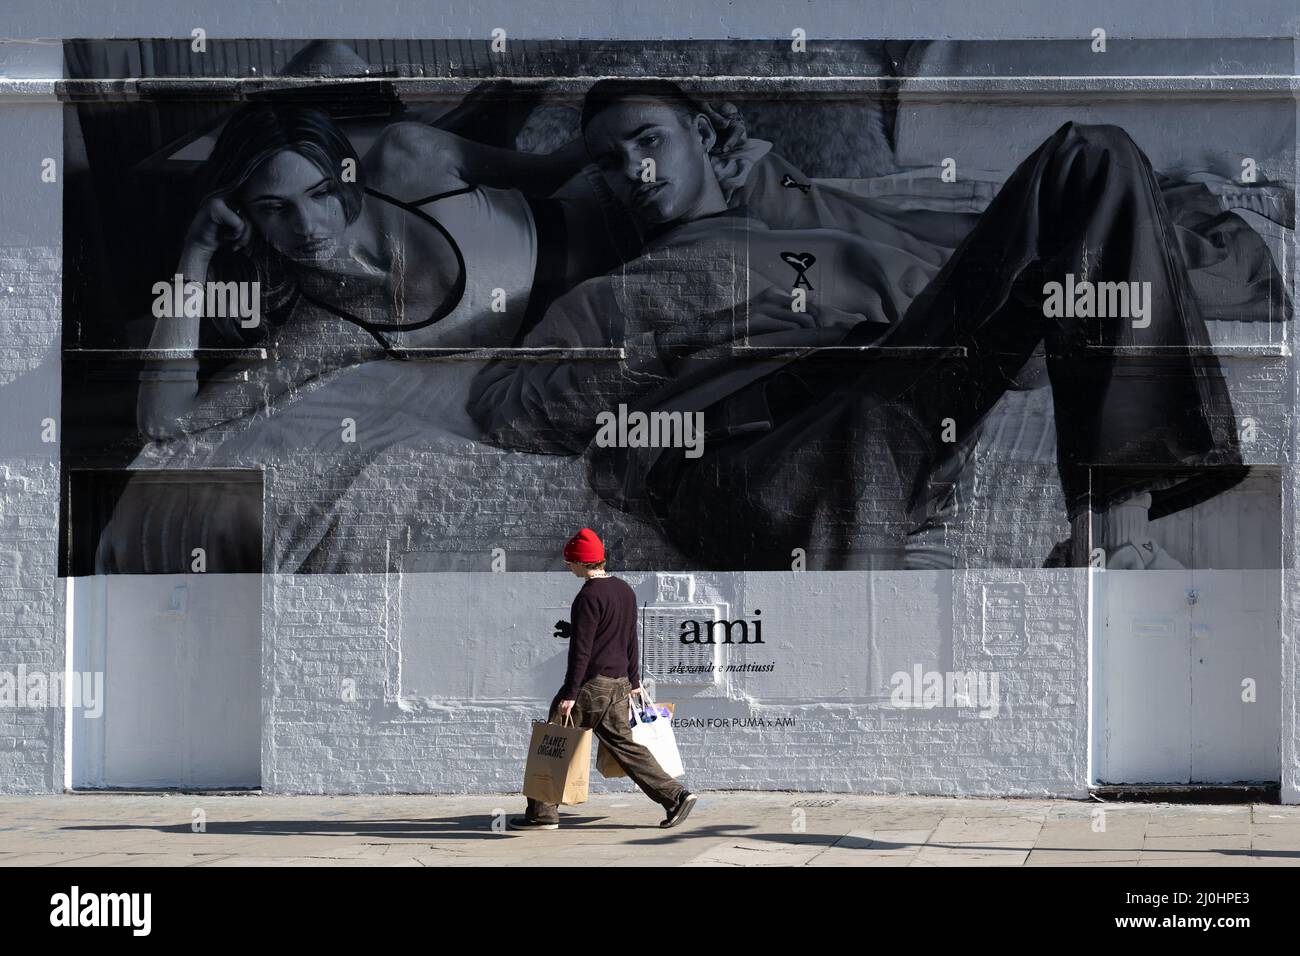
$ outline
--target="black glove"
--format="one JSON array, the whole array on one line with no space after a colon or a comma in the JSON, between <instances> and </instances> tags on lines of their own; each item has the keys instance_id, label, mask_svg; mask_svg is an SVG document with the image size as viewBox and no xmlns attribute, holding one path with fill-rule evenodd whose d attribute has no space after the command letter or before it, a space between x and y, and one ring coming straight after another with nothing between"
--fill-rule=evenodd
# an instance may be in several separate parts
<instances>
[{"instance_id":1,"label":"black glove","mask_svg":"<svg viewBox=\"0 0 1300 956\"><path fill-rule=\"evenodd\" d=\"M559 639L570 639L572 632L572 626L570 622L563 620L558 620L555 625L555 629L553 636Z\"/></svg>"}]
</instances>

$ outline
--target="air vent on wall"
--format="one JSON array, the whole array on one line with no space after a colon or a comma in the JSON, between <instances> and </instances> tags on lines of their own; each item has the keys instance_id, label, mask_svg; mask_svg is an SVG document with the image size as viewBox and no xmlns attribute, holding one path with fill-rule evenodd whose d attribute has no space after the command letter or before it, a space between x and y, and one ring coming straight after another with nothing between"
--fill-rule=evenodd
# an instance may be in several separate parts
<instances>
[{"instance_id":1,"label":"air vent on wall","mask_svg":"<svg viewBox=\"0 0 1300 956\"><path fill-rule=\"evenodd\" d=\"M641 654L645 675L660 685L685 686L712 686L718 682L720 644L681 643L682 622L690 620L704 622L725 619L725 607L717 605L648 605L642 609Z\"/></svg>"}]
</instances>

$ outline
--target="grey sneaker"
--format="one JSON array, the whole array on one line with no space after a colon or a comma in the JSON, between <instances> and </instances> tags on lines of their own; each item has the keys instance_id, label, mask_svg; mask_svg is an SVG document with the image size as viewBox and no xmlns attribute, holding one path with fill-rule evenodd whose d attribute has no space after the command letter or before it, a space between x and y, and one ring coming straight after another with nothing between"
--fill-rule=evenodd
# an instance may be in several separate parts
<instances>
[{"instance_id":1,"label":"grey sneaker","mask_svg":"<svg viewBox=\"0 0 1300 956\"><path fill-rule=\"evenodd\" d=\"M520 830L556 830L560 827L558 821L551 822L534 820L526 816L518 816L509 818L508 824L511 829Z\"/></svg>"},{"instance_id":2,"label":"grey sneaker","mask_svg":"<svg viewBox=\"0 0 1300 956\"><path fill-rule=\"evenodd\" d=\"M660 822L660 827L665 828L675 827L686 819L698 798L695 794L688 791L682 795L664 820Z\"/></svg>"}]
</instances>

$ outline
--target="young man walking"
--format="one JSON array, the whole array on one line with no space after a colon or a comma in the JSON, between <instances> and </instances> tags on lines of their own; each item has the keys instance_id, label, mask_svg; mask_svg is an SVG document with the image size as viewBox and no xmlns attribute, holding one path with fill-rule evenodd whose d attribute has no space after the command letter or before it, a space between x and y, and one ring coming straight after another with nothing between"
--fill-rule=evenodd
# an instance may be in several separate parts
<instances>
[{"instance_id":1,"label":"young man walking","mask_svg":"<svg viewBox=\"0 0 1300 956\"><path fill-rule=\"evenodd\" d=\"M583 528L566 545L563 552L567 569L585 581L571 607L571 633L565 682L550 705L548 720L559 723L569 714L577 726L591 728L629 777L653 800L662 805L668 813L660 827L673 827L684 821L698 798L665 773L650 751L632 739L628 716L628 699L641 694L636 624L636 602L634 590L625 582L606 573L603 543L593 531ZM559 824L558 806L529 798L525 816L510 818L510 828L556 830Z\"/></svg>"}]
</instances>

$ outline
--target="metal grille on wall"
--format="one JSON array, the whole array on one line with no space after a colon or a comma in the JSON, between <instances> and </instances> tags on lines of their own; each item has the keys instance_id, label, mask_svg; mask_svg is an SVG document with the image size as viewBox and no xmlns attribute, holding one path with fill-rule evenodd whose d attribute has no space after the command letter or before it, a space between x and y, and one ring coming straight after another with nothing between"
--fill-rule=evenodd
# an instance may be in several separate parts
<instances>
[{"instance_id":1,"label":"metal grille on wall","mask_svg":"<svg viewBox=\"0 0 1300 956\"><path fill-rule=\"evenodd\" d=\"M642 642L643 668L647 676L662 685L683 686L712 686L718 683L722 646L716 643L683 643L683 622L694 621L704 624L724 619L726 608L718 605L674 606L655 605L643 609ZM711 639L713 629L705 627L703 632Z\"/></svg>"}]
</instances>

